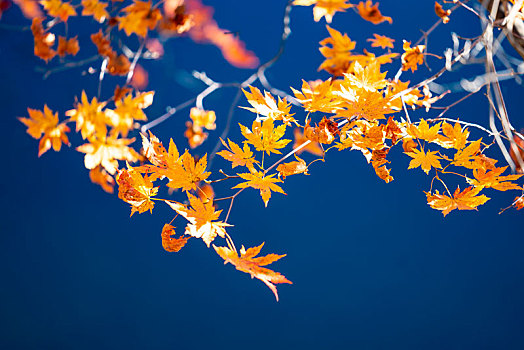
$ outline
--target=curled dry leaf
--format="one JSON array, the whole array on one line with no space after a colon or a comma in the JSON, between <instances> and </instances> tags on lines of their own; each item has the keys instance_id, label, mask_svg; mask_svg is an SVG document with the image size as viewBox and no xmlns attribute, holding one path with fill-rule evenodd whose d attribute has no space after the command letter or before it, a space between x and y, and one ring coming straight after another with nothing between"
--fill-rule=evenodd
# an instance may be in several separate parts
<instances>
[{"instance_id":1,"label":"curled dry leaf","mask_svg":"<svg viewBox=\"0 0 524 350\"><path fill-rule=\"evenodd\" d=\"M162 230L161 236L162 240L162 245L165 250L169 252L178 252L184 247L187 242L191 238L190 236L186 237L182 237L176 238L171 236L175 236L174 227L169 224L165 224Z\"/></svg>"}]
</instances>

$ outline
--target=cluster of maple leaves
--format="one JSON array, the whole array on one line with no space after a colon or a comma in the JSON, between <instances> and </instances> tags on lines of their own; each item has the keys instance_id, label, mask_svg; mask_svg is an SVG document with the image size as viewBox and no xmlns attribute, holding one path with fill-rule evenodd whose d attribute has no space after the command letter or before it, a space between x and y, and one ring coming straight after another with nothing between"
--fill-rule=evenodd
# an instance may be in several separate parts
<instances>
[{"instance_id":1,"label":"cluster of maple leaves","mask_svg":"<svg viewBox=\"0 0 524 350\"><path fill-rule=\"evenodd\" d=\"M153 210L157 202L165 202L174 212L173 221L165 224L161 232L162 246L169 252L179 252L191 237L202 239L207 247L211 246L224 261L260 280L272 290L278 300L275 284L292 283L279 273L263 267L285 256L273 254L257 257L263 246L237 250L228 230L228 218L235 198L244 190L253 189L259 192L265 207L275 192L285 194L282 184L290 175L307 174L312 163L325 159L327 151L360 150L379 178L387 182L393 181L387 155L398 144L410 159L409 169L420 169L433 177L426 195L428 205L446 215L455 210L475 210L490 199L484 194L488 190L523 190L516 182L522 174L503 175L507 168L496 166L497 161L483 154L489 145L481 139L471 139L469 130L458 123L403 120L402 112L405 107L429 109L440 97L432 95L427 86L410 87L409 82L387 77L384 67L400 57L402 71L416 71L425 60L426 48L404 40L401 50L395 51L395 40L375 33L369 40L372 49L382 50L380 55L367 51L355 52L357 43L336 29L326 26L329 36L320 42L320 52L324 58L319 68L331 74L328 80L304 81L300 89L292 89L300 110L307 115L304 121L296 119L289 101L252 86L243 91L250 107L241 107L257 115L250 125L239 124L243 140L221 140L223 149L217 154L231 163L234 175L212 173L207 167L207 154L197 157L186 150L181 153L171 138L167 150L153 133L141 134L142 144L140 153L130 146L136 139L128 138L147 117L143 110L152 104L154 92L134 92L128 79L122 87L117 86L111 99L102 101L83 92L73 108L64 114L69 118L63 121L45 105L43 111L28 109L29 118L21 118L31 136L40 140L38 156L52 148L58 152L63 142L68 145L69 123L75 123L76 130L87 143L79 146L92 181L109 193L117 183L119 198L131 205L131 215ZM187 32L197 41L215 43L231 63L241 67L254 67L259 61L233 36L224 34L213 20L208 9L195 0L176 0L155 3L136 0L126 7L118 1L81 0L82 15L91 16L104 27L90 37L104 63L105 72L115 75L132 75L132 64L128 57L112 46L112 30L117 27L128 36L135 35L145 41L149 32L155 30L164 35L179 35ZM49 62L54 56L76 55L79 50L77 37L61 37L55 52L52 28L78 14L77 6L58 0L41 0L41 4L50 21L43 25L45 16L34 16L32 27L35 55ZM369 0L354 5L345 0L293 0L293 6L313 6L314 20L331 23L334 13L353 8L364 19L375 24L392 21ZM190 148L196 148L207 139L206 130L215 130L215 112L193 107L190 112L185 133ZM212 187L213 183L226 180L235 182L233 195L217 198ZM184 193L178 201L158 197L161 186ZM447 24L451 12L435 2L435 13ZM449 190L445 180L452 177L464 182L463 189ZM185 231L177 236L173 222L179 215L185 223ZM305 151L316 157L309 163L299 157ZM523 196L518 196L513 204L518 210L524 206ZM226 246L213 245L218 236L225 241ZM221 203L229 203L228 212L218 209ZM438 182L442 187L441 192L435 188ZM292 131L294 140L286 138Z\"/></svg>"}]
</instances>

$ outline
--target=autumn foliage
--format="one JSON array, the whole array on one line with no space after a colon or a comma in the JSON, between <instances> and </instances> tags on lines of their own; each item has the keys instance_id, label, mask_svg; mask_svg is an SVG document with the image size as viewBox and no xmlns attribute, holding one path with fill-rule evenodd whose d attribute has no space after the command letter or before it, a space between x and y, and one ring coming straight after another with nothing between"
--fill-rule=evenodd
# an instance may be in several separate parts
<instances>
[{"instance_id":1,"label":"autumn foliage","mask_svg":"<svg viewBox=\"0 0 524 350\"><path fill-rule=\"evenodd\" d=\"M99 79L101 85L105 74L121 77L112 96L102 96L93 91L78 91L77 101L71 101L71 109L59 114L45 105L42 110L28 108L28 117L19 117L30 136L39 140L38 157L49 150L60 151L63 145L70 146L68 136L73 128L85 142L75 148L84 155L84 165L89 171L90 179L108 193L113 193L117 185L118 198L130 205L130 214L153 212L157 205L165 205L172 209L173 219L159 230L162 246L167 252L178 252L197 238L213 249L223 260L267 285L278 299L276 284L291 283L285 276L266 267L286 255L272 254L258 256L263 246L237 249L230 233L232 226L228 219L236 197L244 191L257 191L265 208L275 196L285 196L285 184L289 177L310 174L319 161L326 161L326 153L350 150L360 152L380 180L388 183L394 180L389 153L397 149L409 162L408 169L429 176L425 189L427 205L446 216L456 210L476 210L499 191L518 191L512 206L518 210L524 207L521 181L524 152L524 138L515 129L505 141L509 146L508 159L514 172L504 162L489 157L486 152L497 139L493 132L478 138L470 131L477 126L458 119L435 117L428 114L445 93L433 95L429 88L430 78L414 85L402 76L422 70L429 53L424 43L392 38L372 32L366 42L358 43L329 24L338 13L350 12L376 25L390 25L394 20L381 12L379 3L369 0L352 3L347 0L295 0L289 2L287 9L299 6L312 6L313 21L326 21L326 37L319 44L319 71L325 71L330 78L302 82L301 86L291 87L292 94L270 92L248 84L238 84L246 99L238 106L252 113L253 119L230 125L240 131L242 139L220 138L216 154L231 164L231 174L208 167L209 155L193 152L217 129L216 120L225 117L203 108L201 101L208 92L196 98L187 116L185 139L177 138L162 142L150 129L160 123L147 116L147 108L153 104L154 91L142 91L148 73L137 63L142 56L161 58L162 46L156 38L188 36L197 43L215 44L231 65L241 68L258 68L251 82L260 78L266 68L237 36L222 29L213 17L213 9L198 0L134 1L82 0L79 4L60 0L43 0L38 2L18 0L17 4L31 21L34 54L50 65L60 65L59 57L81 55L84 45L92 45L101 64ZM79 43L77 36L59 36L59 29L79 16L90 17L98 25L90 36L90 43ZM435 22L446 23L453 19L453 10L458 9L443 1L435 3ZM131 54L118 45L118 38L136 37L141 45ZM213 183L229 182L230 194L213 193ZM220 88L220 84L202 78L210 91ZM446 60L446 65L452 65L459 60L458 56Z\"/></svg>"}]
</instances>

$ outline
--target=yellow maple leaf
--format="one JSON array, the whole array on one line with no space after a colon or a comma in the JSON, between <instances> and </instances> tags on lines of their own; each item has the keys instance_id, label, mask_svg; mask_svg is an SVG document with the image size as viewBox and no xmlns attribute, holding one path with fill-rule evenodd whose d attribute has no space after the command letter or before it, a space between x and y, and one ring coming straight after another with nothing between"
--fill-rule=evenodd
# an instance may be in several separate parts
<instances>
[{"instance_id":1,"label":"yellow maple leaf","mask_svg":"<svg viewBox=\"0 0 524 350\"><path fill-rule=\"evenodd\" d=\"M118 197L129 204L131 204L131 216L136 212L142 213L148 210L151 212L154 207L154 202L150 199L158 193L158 187L153 187L153 184L147 176L143 177L140 173L128 164L127 165L127 169L123 169L119 170L116 179L119 186L119 190Z\"/></svg>"},{"instance_id":2,"label":"yellow maple leaf","mask_svg":"<svg viewBox=\"0 0 524 350\"><path fill-rule=\"evenodd\" d=\"M352 55L352 50L355 49L356 43L350 39L346 33L343 34L327 25L325 25L330 35L330 37L324 39L318 44L323 45L318 49L325 58L325 59L319 67L319 71L323 69L335 76L340 76L348 70Z\"/></svg>"},{"instance_id":3,"label":"yellow maple leaf","mask_svg":"<svg viewBox=\"0 0 524 350\"><path fill-rule=\"evenodd\" d=\"M481 141L483 139L479 139L479 140L472 142L465 148L456 152L453 159L452 164L459 167L464 167L470 169L482 168L483 166L480 159L478 155L480 151Z\"/></svg>"},{"instance_id":4,"label":"yellow maple leaf","mask_svg":"<svg viewBox=\"0 0 524 350\"><path fill-rule=\"evenodd\" d=\"M433 142L439 138L439 134L441 123L438 123L429 128L429 125L424 119L421 119L418 126L414 124L409 124L406 130L408 134L413 138L421 139L429 142Z\"/></svg>"},{"instance_id":5,"label":"yellow maple leaf","mask_svg":"<svg viewBox=\"0 0 524 350\"><path fill-rule=\"evenodd\" d=\"M453 148L458 150L462 150L465 146L470 133L466 127L463 131L459 123L455 123L453 127L445 121L442 125L442 131L444 135L439 135L437 139L434 142L445 148Z\"/></svg>"},{"instance_id":6,"label":"yellow maple leaf","mask_svg":"<svg viewBox=\"0 0 524 350\"><path fill-rule=\"evenodd\" d=\"M85 139L94 135L100 138L105 137L107 130L108 117L105 111L101 111L106 106L106 102L98 102L97 98L94 96L90 103L84 90L81 97L81 102L76 102L76 108L71 110L66 111L66 115L76 122L76 132L81 131L82 138Z\"/></svg>"},{"instance_id":7,"label":"yellow maple leaf","mask_svg":"<svg viewBox=\"0 0 524 350\"><path fill-rule=\"evenodd\" d=\"M62 143L63 143L69 146L69 141L66 133L71 130L63 123L59 123L58 113L54 113L45 104L43 111L28 108L29 118L21 117L17 118L28 127L27 132L29 135L36 139L40 139L38 156L40 156L52 147L56 151L60 151Z\"/></svg>"},{"instance_id":8,"label":"yellow maple leaf","mask_svg":"<svg viewBox=\"0 0 524 350\"><path fill-rule=\"evenodd\" d=\"M191 236L202 239L209 248L211 242L215 239L217 235L224 238L226 234L225 227L232 226L221 221L216 221L219 217L222 210L215 211L212 200L205 201L187 192L187 194L191 208L189 207L177 202L167 201L166 202L170 207L189 221L188 225L186 227L185 234Z\"/></svg>"},{"instance_id":9,"label":"yellow maple leaf","mask_svg":"<svg viewBox=\"0 0 524 350\"><path fill-rule=\"evenodd\" d=\"M67 22L69 16L76 16L76 12L69 2L63 2L60 0L41 0L40 2L49 15L55 17L60 18L63 22Z\"/></svg>"},{"instance_id":10,"label":"yellow maple leaf","mask_svg":"<svg viewBox=\"0 0 524 350\"><path fill-rule=\"evenodd\" d=\"M151 105L153 101L154 93L153 91L149 92L139 93L134 97L130 94L126 95L123 99L115 100L115 110L107 110L105 113L108 119L108 123L112 126L111 135L127 137L129 131L133 130L135 126L134 125L136 120L141 121L147 121L147 117L143 110Z\"/></svg>"},{"instance_id":11,"label":"yellow maple leaf","mask_svg":"<svg viewBox=\"0 0 524 350\"><path fill-rule=\"evenodd\" d=\"M345 12L345 10L354 6L347 1L349 0L294 0L293 5L298 6L308 6L315 5L313 9L314 20L317 22L324 16L327 23L331 23L333 17L336 12Z\"/></svg>"},{"instance_id":12,"label":"yellow maple leaf","mask_svg":"<svg viewBox=\"0 0 524 350\"><path fill-rule=\"evenodd\" d=\"M302 83L301 92L291 87L298 102L302 104L303 108L308 112L312 112L335 113L341 109L341 102L339 98L332 93L332 80L331 78L323 82L319 81L311 82L309 83L303 80Z\"/></svg>"},{"instance_id":13,"label":"yellow maple leaf","mask_svg":"<svg viewBox=\"0 0 524 350\"><path fill-rule=\"evenodd\" d=\"M84 162L86 168L91 170L100 165L110 174L114 175L118 168L118 160L125 160L131 162L135 162L139 160L140 156L135 150L127 146L135 141L135 139L126 139L110 137L104 137L100 138L96 137L91 137L90 142L77 147L77 151L85 153Z\"/></svg>"},{"instance_id":14,"label":"yellow maple leaf","mask_svg":"<svg viewBox=\"0 0 524 350\"><path fill-rule=\"evenodd\" d=\"M266 119L261 123L255 120L252 125L252 130L241 124L239 124L242 135L247 139L244 142L248 143L254 146L257 151L265 151L269 156L271 153L282 154L278 149L284 148L292 140L284 139L280 139L285 135L286 126L285 124L275 127L272 119Z\"/></svg>"},{"instance_id":15,"label":"yellow maple leaf","mask_svg":"<svg viewBox=\"0 0 524 350\"><path fill-rule=\"evenodd\" d=\"M224 140L220 139L222 143L229 151L225 150L216 153L232 163L231 167L234 168L237 166L246 166L249 170L254 169L253 165L260 163L254 159L253 154L248 144L244 143L243 149L232 141L228 139L229 146Z\"/></svg>"},{"instance_id":16,"label":"yellow maple leaf","mask_svg":"<svg viewBox=\"0 0 524 350\"><path fill-rule=\"evenodd\" d=\"M247 188L249 187L260 190L260 194L264 203L266 207L268 202L271 197L271 191L278 192L284 194L286 194L281 187L280 187L274 183L283 182L283 181L277 178L274 178L274 174L266 176L263 171L256 171L252 173L242 173L236 174L246 181L235 186L232 188Z\"/></svg>"},{"instance_id":17,"label":"yellow maple leaf","mask_svg":"<svg viewBox=\"0 0 524 350\"><path fill-rule=\"evenodd\" d=\"M363 67L356 61L353 69L354 73L344 73L345 78L344 79L348 85L355 88L358 94L359 90L363 90L371 92L375 92L386 87L389 83L385 79L387 72L381 73L380 70L380 64L375 60L370 64L365 67Z\"/></svg>"},{"instance_id":18,"label":"yellow maple leaf","mask_svg":"<svg viewBox=\"0 0 524 350\"><path fill-rule=\"evenodd\" d=\"M214 245L213 247L219 256L223 259L225 264L230 263L235 266L237 270L250 274L252 278L257 278L267 285L274 294L277 301L279 300L277 290L275 284L285 283L292 284L292 282L286 279L285 276L262 266L268 265L286 256L286 255L269 254L265 256L257 257L264 244L263 242L260 246L250 248L246 250L243 246L240 250L240 255L235 251L226 247L218 247Z\"/></svg>"},{"instance_id":19,"label":"yellow maple leaf","mask_svg":"<svg viewBox=\"0 0 524 350\"><path fill-rule=\"evenodd\" d=\"M109 14L106 9L108 5L107 3L101 2L97 0L82 0L81 4L82 4L83 8L82 12L82 16L92 16L100 23L104 22L105 18L109 18Z\"/></svg>"},{"instance_id":20,"label":"yellow maple leaf","mask_svg":"<svg viewBox=\"0 0 524 350\"><path fill-rule=\"evenodd\" d=\"M455 192L451 197L445 195L441 195L437 190L435 194L425 192L427 197L428 204L434 209L441 210L444 216L445 216L454 209L463 210L477 210L477 207L487 202L490 198L484 195L478 195L482 188L478 188L468 187L461 192L458 186Z\"/></svg>"},{"instance_id":21,"label":"yellow maple leaf","mask_svg":"<svg viewBox=\"0 0 524 350\"><path fill-rule=\"evenodd\" d=\"M290 114L291 105L285 99L278 98L278 104L275 99L269 92L265 91L263 96L258 88L249 85L250 93L243 89L242 90L250 104L254 108L246 107L240 107L257 114L257 120L264 120L268 118L275 120L282 120L284 124L288 125L292 122L296 124L296 120L292 116L295 114ZM265 117L265 118L259 116L261 115Z\"/></svg>"},{"instance_id":22,"label":"yellow maple leaf","mask_svg":"<svg viewBox=\"0 0 524 350\"><path fill-rule=\"evenodd\" d=\"M435 169L441 169L442 167L438 159L443 159L439 156L435 154L439 151L429 151L425 154L424 150L420 151L417 149L413 149L412 152L406 152L407 155L413 158L410 162L408 169L412 169L421 166L422 169L427 175L433 166Z\"/></svg>"}]
</instances>

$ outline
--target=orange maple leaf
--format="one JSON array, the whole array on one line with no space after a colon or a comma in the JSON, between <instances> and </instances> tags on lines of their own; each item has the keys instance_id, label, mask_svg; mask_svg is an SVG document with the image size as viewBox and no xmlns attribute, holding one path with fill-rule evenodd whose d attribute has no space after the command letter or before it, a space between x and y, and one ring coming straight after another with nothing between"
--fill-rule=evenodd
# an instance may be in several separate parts
<instances>
[{"instance_id":1,"label":"orange maple leaf","mask_svg":"<svg viewBox=\"0 0 524 350\"><path fill-rule=\"evenodd\" d=\"M69 39L65 38L66 37L59 36L58 46L57 48L57 52L60 57L63 57L67 55L67 54L75 56L78 53L79 49L79 44L76 36Z\"/></svg>"},{"instance_id":2,"label":"orange maple leaf","mask_svg":"<svg viewBox=\"0 0 524 350\"><path fill-rule=\"evenodd\" d=\"M215 122L216 120L216 116L215 112L211 110L207 111L199 108L193 107L190 111L190 117L193 122L193 127L197 129L205 128L209 130L215 130L216 126Z\"/></svg>"},{"instance_id":3,"label":"orange maple leaf","mask_svg":"<svg viewBox=\"0 0 524 350\"><path fill-rule=\"evenodd\" d=\"M428 204L434 209L441 210L444 216L445 216L454 209L463 210L477 210L477 207L487 202L490 198L484 195L478 195L482 188L478 188L468 187L461 192L458 186L453 196L449 197L445 195L441 195L437 190L435 194L433 194L426 192L427 200Z\"/></svg>"},{"instance_id":4,"label":"orange maple leaf","mask_svg":"<svg viewBox=\"0 0 524 350\"><path fill-rule=\"evenodd\" d=\"M360 1L357 7L358 12L362 18L374 24L379 24L385 21L392 23L392 18L387 16L383 16L378 8L379 3L377 2L374 6L371 0L366 0L366 2Z\"/></svg>"},{"instance_id":5,"label":"orange maple leaf","mask_svg":"<svg viewBox=\"0 0 524 350\"><path fill-rule=\"evenodd\" d=\"M122 17L118 17L119 26L119 30L123 29L128 36L132 35L133 33L144 38L147 34L148 30L152 30L156 27L157 23L162 17L160 10L157 8L153 8L151 1L144 1L134 0L133 4L126 7L122 10L126 15Z\"/></svg>"},{"instance_id":6,"label":"orange maple leaf","mask_svg":"<svg viewBox=\"0 0 524 350\"><path fill-rule=\"evenodd\" d=\"M158 187L153 187L153 184L148 176L143 177L139 172L128 164L127 165L127 169L121 169L118 173L116 179L119 186L119 190L118 197L131 205L131 216L136 212L142 213L148 210L151 212L154 207L154 202L150 199L158 193Z\"/></svg>"},{"instance_id":7,"label":"orange maple leaf","mask_svg":"<svg viewBox=\"0 0 524 350\"><path fill-rule=\"evenodd\" d=\"M34 17L32 21L31 29L34 39L34 52L35 56L39 57L47 62L55 56L56 52L52 48L55 42L55 35L51 33L46 33L43 28L42 23L42 18L38 17Z\"/></svg>"},{"instance_id":8,"label":"orange maple leaf","mask_svg":"<svg viewBox=\"0 0 524 350\"><path fill-rule=\"evenodd\" d=\"M373 34L375 38L370 38L366 40L372 42L371 47L380 47L384 49L387 48L394 48L394 44L395 40L390 38L389 37L376 34Z\"/></svg>"},{"instance_id":9,"label":"orange maple leaf","mask_svg":"<svg viewBox=\"0 0 524 350\"><path fill-rule=\"evenodd\" d=\"M70 131L70 130L65 123L59 123L58 113L53 113L45 104L43 112L38 110L28 108L29 118L21 117L17 118L28 127L27 133L36 139L40 139L38 156L40 156L52 147L56 151L60 151L62 143L69 145L69 141L66 133Z\"/></svg>"},{"instance_id":10,"label":"orange maple leaf","mask_svg":"<svg viewBox=\"0 0 524 350\"><path fill-rule=\"evenodd\" d=\"M318 49L325 58L325 59L319 67L318 70L324 69L331 74L336 76L340 76L347 71L352 57L352 53L351 51L355 49L356 43L350 39L346 33L343 34L327 25L325 25L331 37L326 38L318 43L322 46Z\"/></svg>"},{"instance_id":11,"label":"orange maple leaf","mask_svg":"<svg viewBox=\"0 0 524 350\"><path fill-rule=\"evenodd\" d=\"M100 165L90 170L89 174L91 182L100 185L105 192L109 193L113 193L114 191L115 179Z\"/></svg>"},{"instance_id":12,"label":"orange maple leaf","mask_svg":"<svg viewBox=\"0 0 524 350\"><path fill-rule=\"evenodd\" d=\"M107 102L98 102L97 98L94 96L90 103L84 90L82 92L81 101L76 103L76 108L65 112L66 116L70 116L71 120L76 122L76 132L81 131L82 138L85 139L94 135L100 137L104 137L107 132L108 117L103 109Z\"/></svg>"},{"instance_id":13,"label":"orange maple leaf","mask_svg":"<svg viewBox=\"0 0 524 350\"><path fill-rule=\"evenodd\" d=\"M165 171L160 173L169 179L168 187L175 189L180 188L184 191L196 190L198 181L199 182L207 179L211 173L209 172L205 172L207 165L207 153L198 161L190 155L187 149L185 152L174 165L168 167Z\"/></svg>"},{"instance_id":14,"label":"orange maple leaf","mask_svg":"<svg viewBox=\"0 0 524 350\"><path fill-rule=\"evenodd\" d=\"M478 169L473 169L473 175L476 179L468 179L468 183L476 187L485 188L492 188L496 190L503 191L515 189L522 189L520 186L514 183L510 182L518 179L523 176L522 174L518 175L514 175L500 176L507 168L507 167L495 168L491 170L487 170L482 168Z\"/></svg>"},{"instance_id":15,"label":"orange maple leaf","mask_svg":"<svg viewBox=\"0 0 524 350\"><path fill-rule=\"evenodd\" d=\"M266 176L263 171L256 171L252 173L244 173L236 174L246 181L235 186L232 188L245 188L250 187L260 190L260 194L264 203L266 207L268 202L271 197L271 191L278 192L284 194L286 194L281 187L280 187L274 183L279 182L284 182L278 178L274 178L274 174Z\"/></svg>"},{"instance_id":16,"label":"orange maple leaf","mask_svg":"<svg viewBox=\"0 0 524 350\"><path fill-rule=\"evenodd\" d=\"M82 0L81 4L83 8L82 12L82 16L93 16L101 24L105 19L109 17L109 13L107 12L106 8L108 4L101 2L97 0Z\"/></svg>"},{"instance_id":17,"label":"orange maple leaf","mask_svg":"<svg viewBox=\"0 0 524 350\"><path fill-rule=\"evenodd\" d=\"M279 172L279 177L281 176L284 180L287 176L304 173L305 175L309 175L307 171L308 170L306 162L295 154L295 158L298 160L286 163L279 164L276 170Z\"/></svg>"},{"instance_id":18,"label":"orange maple leaf","mask_svg":"<svg viewBox=\"0 0 524 350\"><path fill-rule=\"evenodd\" d=\"M404 52L401 57L402 65L402 70L406 72L409 68L413 73L418 69L418 65L422 64L424 61L424 55L425 45L418 45L412 48L411 47L411 42L404 40L403 45Z\"/></svg>"},{"instance_id":19,"label":"orange maple leaf","mask_svg":"<svg viewBox=\"0 0 524 350\"><path fill-rule=\"evenodd\" d=\"M324 152L319 143L314 141L309 140L310 141L307 145L299 149L296 153L298 155L306 151L314 155L323 156ZM300 128L294 128L294 135L295 141L293 145L293 149L296 149L306 142L308 140L303 134Z\"/></svg>"},{"instance_id":20,"label":"orange maple leaf","mask_svg":"<svg viewBox=\"0 0 524 350\"><path fill-rule=\"evenodd\" d=\"M252 278L256 278L260 280L269 287L274 294L277 301L279 300L277 290L275 284L285 283L292 284L292 282L286 279L285 276L262 266L268 265L286 256L285 254L283 255L271 254L264 256L256 257L260 252L264 244L263 242L260 246L247 249L247 250L242 246L239 257L237 252L226 247L218 247L213 244L213 247L219 256L223 259L225 264L230 263L235 266L237 270L250 274Z\"/></svg>"},{"instance_id":21,"label":"orange maple leaf","mask_svg":"<svg viewBox=\"0 0 524 350\"><path fill-rule=\"evenodd\" d=\"M63 2L60 0L41 0L40 2L49 15L55 17L60 18L63 22L67 22L69 16L76 16L76 12L69 2Z\"/></svg>"},{"instance_id":22,"label":"orange maple leaf","mask_svg":"<svg viewBox=\"0 0 524 350\"><path fill-rule=\"evenodd\" d=\"M247 143L244 143L243 149L232 141L228 139L229 146L224 140L220 139L222 143L229 151L224 150L216 153L232 163L231 167L234 168L237 166L246 166L249 170L254 169L253 165L260 163L253 157L253 153Z\"/></svg>"},{"instance_id":23,"label":"orange maple leaf","mask_svg":"<svg viewBox=\"0 0 524 350\"><path fill-rule=\"evenodd\" d=\"M162 245L165 250L169 252L176 252L180 251L191 237L190 236L186 237L181 237L177 238L171 237L175 235L174 227L169 224L165 224L162 230L161 236L162 240Z\"/></svg>"}]
</instances>

